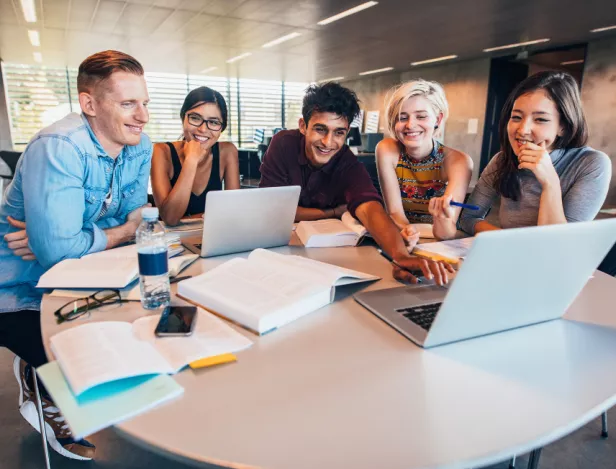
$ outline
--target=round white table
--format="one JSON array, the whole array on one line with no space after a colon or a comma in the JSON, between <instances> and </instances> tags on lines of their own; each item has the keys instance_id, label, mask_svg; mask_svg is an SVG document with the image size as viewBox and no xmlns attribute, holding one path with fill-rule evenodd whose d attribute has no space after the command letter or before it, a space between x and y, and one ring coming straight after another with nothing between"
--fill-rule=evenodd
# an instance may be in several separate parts
<instances>
[{"instance_id":1,"label":"round white table","mask_svg":"<svg viewBox=\"0 0 616 469\"><path fill-rule=\"evenodd\" d=\"M182 371L174 377L185 389L184 396L115 427L124 436L146 448L185 462L274 469L352 468L357 469L474 468L502 461L545 445L572 432L616 403L616 307L616 280L597 271L563 319L423 351L355 302L350 294L358 287L338 293L336 302L262 338L239 329L256 342L251 348L239 354L237 363L208 369ZM320 249L282 247L277 252L298 254L380 276L384 279L367 287L372 290L395 286L390 266L372 247ZM118 320L131 321L147 313L138 303L96 311L88 318L57 326L52 313L67 299L45 296L42 306L42 332L49 357L49 337L61 330L91 321ZM234 256L198 260L186 273L196 275ZM487 285L477 282L477 297Z\"/></svg>"}]
</instances>

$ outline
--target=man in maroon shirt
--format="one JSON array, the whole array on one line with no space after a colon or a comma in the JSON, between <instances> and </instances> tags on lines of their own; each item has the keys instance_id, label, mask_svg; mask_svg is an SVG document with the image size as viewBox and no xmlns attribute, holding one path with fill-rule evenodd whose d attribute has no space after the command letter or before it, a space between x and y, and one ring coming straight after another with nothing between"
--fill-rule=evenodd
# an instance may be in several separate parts
<instances>
[{"instance_id":1,"label":"man in maroon shirt","mask_svg":"<svg viewBox=\"0 0 616 469\"><path fill-rule=\"evenodd\" d=\"M299 130L281 131L274 136L263 158L260 187L269 187L293 185L301 186L299 204L296 214L296 221L317 220L327 218L338 218L347 210L362 223L382 248L400 265L409 270L421 270L427 278L434 278L438 284L448 283L447 271L452 271L451 266L411 256L398 230L383 207L381 198L375 188L366 169L345 144L350 125L360 109L354 92L336 83L326 83L321 85L313 85L308 88L303 101L302 116L299 121ZM405 270L395 267L394 274L398 279L415 282L416 278Z\"/></svg>"}]
</instances>

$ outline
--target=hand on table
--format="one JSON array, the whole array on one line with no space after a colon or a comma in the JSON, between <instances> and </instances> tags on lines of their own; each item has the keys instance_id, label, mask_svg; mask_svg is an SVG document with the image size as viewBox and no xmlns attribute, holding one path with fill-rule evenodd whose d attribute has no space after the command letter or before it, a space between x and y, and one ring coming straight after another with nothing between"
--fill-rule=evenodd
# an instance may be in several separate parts
<instances>
[{"instance_id":1,"label":"hand on table","mask_svg":"<svg viewBox=\"0 0 616 469\"><path fill-rule=\"evenodd\" d=\"M345 204L341 204L333 209L334 217L340 219L342 216L347 210L347 205Z\"/></svg>"},{"instance_id":2,"label":"hand on table","mask_svg":"<svg viewBox=\"0 0 616 469\"><path fill-rule=\"evenodd\" d=\"M455 273L453 266L448 263L440 261L435 261L413 256L395 258L395 262L406 269L413 271L421 271L426 279L433 279L437 285L446 285L449 280L449 273ZM418 283L417 277L406 270L402 269L395 265L393 271L394 278L401 281L415 284Z\"/></svg>"},{"instance_id":3,"label":"hand on table","mask_svg":"<svg viewBox=\"0 0 616 469\"><path fill-rule=\"evenodd\" d=\"M151 207L151 204L147 203L140 207L139 207L131 212L127 215L126 223L128 224L129 223L133 225L135 230L135 232L141 222L142 218L142 210L145 208Z\"/></svg>"}]
</instances>

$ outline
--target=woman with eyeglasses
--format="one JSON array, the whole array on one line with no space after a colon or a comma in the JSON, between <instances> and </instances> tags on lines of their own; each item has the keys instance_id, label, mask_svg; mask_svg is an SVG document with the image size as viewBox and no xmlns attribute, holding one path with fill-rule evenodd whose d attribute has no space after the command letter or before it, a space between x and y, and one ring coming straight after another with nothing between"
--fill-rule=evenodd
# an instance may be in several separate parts
<instances>
[{"instance_id":1,"label":"woman with eyeglasses","mask_svg":"<svg viewBox=\"0 0 616 469\"><path fill-rule=\"evenodd\" d=\"M240 189L238 151L232 142L218 142L220 136L227 126L227 107L223 96L218 92L207 87L199 87L188 94L179 113L183 123L183 136L181 141L154 144L152 160L151 178L154 200L164 222L169 225L177 225L182 218L201 216L204 211L206 194L210 191L222 190L224 180L224 189Z\"/></svg>"}]
</instances>

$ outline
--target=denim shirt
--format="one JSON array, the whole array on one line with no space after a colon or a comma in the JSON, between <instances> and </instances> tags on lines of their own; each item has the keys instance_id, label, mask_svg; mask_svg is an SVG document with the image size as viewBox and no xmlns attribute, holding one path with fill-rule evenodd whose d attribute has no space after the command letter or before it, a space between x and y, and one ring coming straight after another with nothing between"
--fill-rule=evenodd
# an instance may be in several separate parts
<instances>
[{"instance_id":1,"label":"denim shirt","mask_svg":"<svg viewBox=\"0 0 616 469\"><path fill-rule=\"evenodd\" d=\"M30 309L39 310L43 290L35 288L40 276L53 265L65 259L76 258L106 249L107 239L104 230L125 223L127 214L146 203L152 151L152 144L148 136L143 133L137 146L125 146L115 160L105 152L85 117L72 113L36 134L26 148L17 165L13 181L8 187L0 208L0 313ZM36 257L36 261L26 261L14 255L4 239L4 234L19 231L7 223L7 216L25 222L30 248ZM105 213L100 215L111 185L112 199Z\"/></svg>"}]
</instances>

